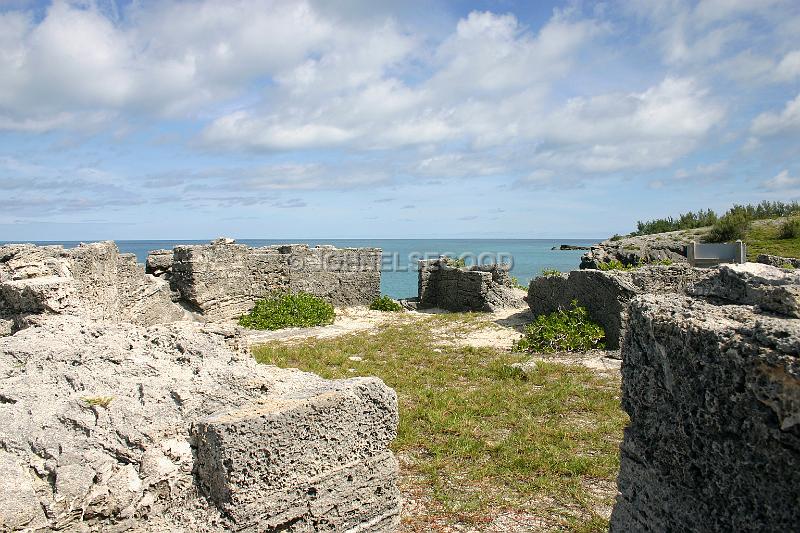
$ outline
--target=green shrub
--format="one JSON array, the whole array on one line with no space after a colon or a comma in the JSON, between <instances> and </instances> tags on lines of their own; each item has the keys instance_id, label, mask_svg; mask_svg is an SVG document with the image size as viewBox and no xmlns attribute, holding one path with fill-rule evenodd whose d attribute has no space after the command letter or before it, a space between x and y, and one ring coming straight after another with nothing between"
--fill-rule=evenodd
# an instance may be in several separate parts
<instances>
[{"instance_id":1,"label":"green shrub","mask_svg":"<svg viewBox=\"0 0 800 533\"><path fill-rule=\"evenodd\" d=\"M553 269L547 268L542 270L541 275L543 277L558 277L562 275L562 272L556 269Z\"/></svg>"},{"instance_id":2,"label":"green shrub","mask_svg":"<svg viewBox=\"0 0 800 533\"><path fill-rule=\"evenodd\" d=\"M608 239L611 241L618 241L623 239L624 237L618 234L614 234L613 236Z\"/></svg>"},{"instance_id":3,"label":"green shrub","mask_svg":"<svg viewBox=\"0 0 800 533\"><path fill-rule=\"evenodd\" d=\"M520 289L528 291L528 287L525 286L521 284L520 280L516 277L515 276L511 276L511 282L514 287Z\"/></svg>"},{"instance_id":4,"label":"green shrub","mask_svg":"<svg viewBox=\"0 0 800 533\"><path fill-rule=\"evenodd\" d=\"M521 352L540 353L547 353L561 351L585 351L595 348L601 349L605 347L604 342L605 334L602 327L591 321L585 308L578 306L577 301L573 300L571 308L567 310L562 309L547 315L541 315L532 323L526 326L523 336L520 340L514 343L513 350Z\"/></svg>"},{"instance_id":5,"label":"green shrub","mask_svg":"<svg viewBox=\"0 0 800 533\"><path fill-rule=\"evenodd\" d=\"M371 302L369 309L374 310L390 312L399 312L404 310L403 306L399 303L387 295L382 295Z\"/></svg>"},{"instance_id":6,"label":"green shrub","mask_svg":"<svg viewBox=\"0 0 800 533\"><path fill-rule=\"evenodd\" d=\"M284 293L271 296L263 300L257 301L252 311L239 319L239 324L249 329L274 330L290 327L305 327L332 324L335 314L333 306L325 300L307 293L300 292L293 294Z\"/></svg>"},{"instance_id":7,"label":"green shrub","mask_svg":"<svg viewBox=\"0 0 800 533\"><path fill-rule=\"evenodd\" d=\"M793 264L789 263L784 263L780 265L780 268L790 270L795 270L796 268Z\"/></svg>"},{"instance_id":8,"label":"green shrub","mask_svg":"<svg viewBox=\"0 0 800 533\"><path fill-rule=\"evenodd\" d=\"M453 268L466 268L466 262L464 258L450 257L445 257L445 261L447 265Z\"/></svg>"},{"instance_id":9,"label":"green shrub","mask_svg":"<svg viewBox=\"0 0 800 533\"><path fill-rule=\"evenodd\" d=\"M732 241L745 238L751 220L746 211L746 210L734 208L716 222L712 228L708 235L708 241L716 243Z\"/></svg>"},{"instance_id":10,"label":"green shrub","mask_svg":"<svg viewBox=\"0 0 800 533\"><path fill-rule=\"evenodd\" d=\"M633 270L643 265L641 261L634 264L626 265L617 259L613 259L608 262L602 262L598 265L600 270L606 271L617 270L624 270L626 271Z\"/></svg>"},{"instance_id":11,"label":"green shrub","mask_svg":"<svg viewBox=\"0 0 800 533\"><path fill-rule=\"evenodd\" d=\"M783 222L780 227L779 232L779 239L788 239L800 237L800 217L793 217Z\"/></svg>"}]
</instances>

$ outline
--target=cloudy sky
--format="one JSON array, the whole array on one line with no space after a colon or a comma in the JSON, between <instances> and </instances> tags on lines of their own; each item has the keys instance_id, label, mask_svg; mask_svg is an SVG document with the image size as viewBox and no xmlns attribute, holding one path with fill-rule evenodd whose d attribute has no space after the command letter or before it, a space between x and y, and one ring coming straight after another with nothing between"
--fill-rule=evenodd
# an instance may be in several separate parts
<instances>
[{"instance_id":1,"label":"cloudy sky","mask_svg":"<svg viewBox=\"0 0 800 533\"><path fill-rule=\"evenodd\" d=\"M800 1L755 0L560 2L498 1L404 2L365 0L74 1L36 2L0 0L0 239L208 238L224 234L244 238L547 237L601 237L634 229L637 220L708 207L723 209L736 202L800 198Z\"/></svg>"}]
</instances>

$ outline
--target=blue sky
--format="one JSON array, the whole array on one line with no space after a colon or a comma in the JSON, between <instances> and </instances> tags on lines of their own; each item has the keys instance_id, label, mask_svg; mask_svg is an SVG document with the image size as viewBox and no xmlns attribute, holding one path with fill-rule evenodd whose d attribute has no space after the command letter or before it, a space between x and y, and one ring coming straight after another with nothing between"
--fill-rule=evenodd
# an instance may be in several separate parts
<instances>
[{"instance_id":1,"label":"blue sky","mask_svg":"<svg viewBox=\"0 0 800 533\"><path fill-rule=\"evenodd\" d=\"M622 1L618 2L425 2L228 0L224 1L88 1L30 2L0 1L0 240L185 239L229 235L241 238L601 237L634 230L636 221L708 207L723 210L734 203L800 199L800 4L795 0Z\"/></svg>"}]
</instances>

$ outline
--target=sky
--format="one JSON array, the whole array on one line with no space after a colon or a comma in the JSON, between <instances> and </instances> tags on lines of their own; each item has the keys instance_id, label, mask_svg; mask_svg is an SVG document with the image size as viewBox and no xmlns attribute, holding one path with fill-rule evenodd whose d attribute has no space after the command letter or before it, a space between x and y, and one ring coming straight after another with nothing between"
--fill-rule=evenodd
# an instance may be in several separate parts
<instances>
[{"instance_id":1,"label":"sky","mask_svg":"<svg viewBox=\"0 0 800 533\"><path fill-rule=\"evenodd\" d=\"M0 240L203 239L224 235L240 238L598 238L634 230L637 221L706 208L723 211L735 203L800 199L800 3L796 0L631 0L602 2L426 1L116 0L39 2L0 0Z\"/></svg>"}]
</instances>

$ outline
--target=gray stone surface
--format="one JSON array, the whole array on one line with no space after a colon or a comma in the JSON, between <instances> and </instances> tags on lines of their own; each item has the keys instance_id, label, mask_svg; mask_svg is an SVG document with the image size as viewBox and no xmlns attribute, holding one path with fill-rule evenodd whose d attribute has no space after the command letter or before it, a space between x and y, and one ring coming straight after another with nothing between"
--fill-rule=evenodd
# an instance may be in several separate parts
<instances>
[{"instance_id":1,"label":"gray stone surface","mask_svg":"<svg viewBox=\"0 0 800 533\"><path fill-rule=\"evenodd\" d=\"M171 275L173 256L173 251L165 249L151 250L146 258L145 269L146 273L159 277Z\"/></svg>"},{"instance_id":2,"label":"gray stone surface","mask_svg":"<svg viewBox=\"0 0 800 533\"><path fill-rule=\"evenodd\" d=\"M621 467L618 479L619 494L611 518L611 531L796 531L800 513L800 411L800 320L756 313L753 306L721 305L677 295L646 295L635 298L630 304L628 333L623 346L623 406L631 418L621 446Z\"/></svg>"},{"instance_id":3,"label":"gray stone surface","mask_svg":"<svg viewBox=\"0 0 800 533\"><path fill-rule=\"evenodd\" d=\"M758 263L767 264L772 266L784 268L789 265L793 268L800 268L800 258L795 258L778 256L766 254L758 254L756 261Z\"/></svg>"},{"instance_id":4,"label":"gray stone surface","mask_svg":"<svg viewBox=\"0 0 800 533\"><path fill-rule=\"evenodd\" d=\"M397 404L394 392L374 377L329 382L312 374L257 364L237 343L236 329L187 321L149 327L93 321L73 315L36 315L30 326L0 340L0 525L1 531L38 527L69 530L198 531L390 531L400 519L396 461L387 447L396 434Z\"/></svg>"},{"instance_id":5,"label":"gray stone surface","mask_svg":"<svg viewBox=\"0 0 800 533\"><path fill-rule=\"evenodd\" d=\"M615 270L605 271L591 269L574 271L560 276L542 276L531 280L526 300L534 316L551 313L560 309L569 309L573 300L587 309L592 320L602 326L606 334L606 346L610 349L618 349L626 330L628 302L637 295L647 293L664 294L685 292L688 287L697 281L711 275L711 271L691 268L686 263L667 266L651 265L628 271Z\"/></svg>"},{"instance_id":6,"label":"gray stone surface","mask_svg":"<svg viewBox=\"0 0 800 533\"><path fill-rule=\"evenodd\" d=\"M606 240L592 246L588 252L581 257L580 269L598 269L600 264L616 260L626 265L633 265L641 263L649 263L668 259L676 263L683 263L687 262L685 246L691 241L700 239L706 230L698 230L694 232L690 230L623 238L616 240Z\"/></svg>"},{"instance_id":7,"label":"gray stone surface","mask_svg":"<svg viewBox=\"0 0 800 533\"><path fill-rule=\"evenodd\" d=\"M132 254L120 254L114 242L106 241L65 249L59 246L12 245L0 247L0 316L4 321L12 320L18 328L30 315L45 314L71 314L89 319L117 322L128 322L144 325L181 320L186 313L171 301L171 293L168 282L143 273ZM0 331L8 330L5 322Z\"/></svg>"},{"instance_id":8,"label":"gray stone surface","mask_svg":"<svg viewBox=\"0 0 800 533\"><path fill-rule=\"evenodd\" d=\"M462 268L454 268L449 266L446 259L436 259L419 261L417 308L436 307L452 311L483 311L490 312L502 308L512 308L524 306L523 293L514 287L509 274L509 264L478 265Z\"/></svg>"},{"instance_id":9,"label":"gray stone surface","mask_svg":"<svg viewBox=\"0 0 800 533\"><path fill-rule=\"evenodd\" d=\"M800 272L789 271L766 264L756 263L748 263L739 265L723 265L711 276L694 284L689 292L694 295L721 299L731 303L757 306L763 310L793 317L800 317Z\"/></svg>"},{"instance_id":10,"label":"gray stone surface","mask_svg":"<svg viewBox=\"0 0 800 533\"><path fill-rule=\"evenodd\" d=\"M208 245L177 246L174 250L170 282L189 306L210 321L234 318L248 312L257 300L275 292L286 291L297 292L301 291L322 297L338 306L367 305L380 295L381 250L376 248L356 248L338 249L331 246L309 247L305 245L285 245L254 248L224 240L218 240Z\"/></svg>"}]
</instances>

